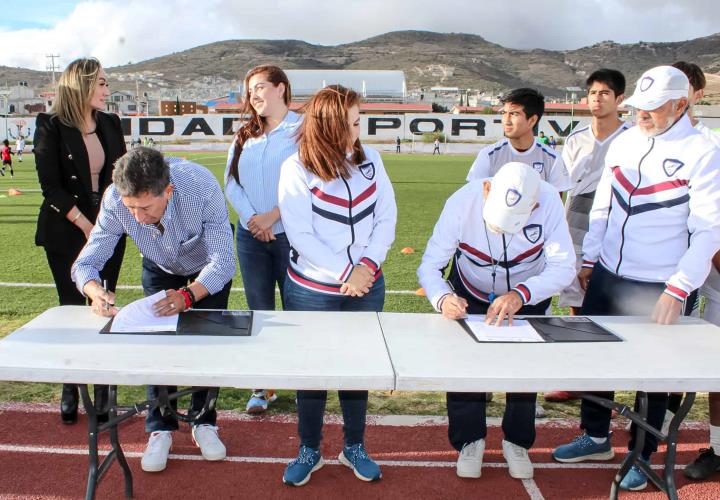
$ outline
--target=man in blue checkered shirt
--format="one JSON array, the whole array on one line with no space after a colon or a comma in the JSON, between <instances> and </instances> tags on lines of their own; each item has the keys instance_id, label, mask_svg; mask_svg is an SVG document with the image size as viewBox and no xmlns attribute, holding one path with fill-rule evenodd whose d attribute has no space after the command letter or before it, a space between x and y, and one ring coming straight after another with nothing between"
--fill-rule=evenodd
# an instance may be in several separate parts
<instances>
[{"instance_id":1,"label":"man in blue checkered shirt","mask_svg":"<svg viewBox=\"0 0 720 500\"><path fill-rule=\"evenodd\" d=\"M103 289L99 273L112 254L118 239L124 234L129 234L142 255L142 284L146 297L164 290L167 296L153 305L158 316L172 315L194 306L207 309L226 309L235 268L232 231L222 190L211 172L199 165L177 158L164 159L160 152L151 148L139 147L133 149L118 160L113 173L113 184L106 191L96 223L85 246L72 267L72 277L78 288L92 300L93 311L106 317L117 314L114 294ZM141 464L144 471L155 472L164 470L172 441L171 432L178 429L178 422L170 415L162 416L157 408L146 417L146 431L151 433ZM213 409L193 423L192 437L206 460L222 460L227 453L217 434L216 413ZM190 411L198 412L203 408L207 394L205 390L193 394ZM148 386L148 399L158 398L158 386Z\"/></svg>"}]
</instances>

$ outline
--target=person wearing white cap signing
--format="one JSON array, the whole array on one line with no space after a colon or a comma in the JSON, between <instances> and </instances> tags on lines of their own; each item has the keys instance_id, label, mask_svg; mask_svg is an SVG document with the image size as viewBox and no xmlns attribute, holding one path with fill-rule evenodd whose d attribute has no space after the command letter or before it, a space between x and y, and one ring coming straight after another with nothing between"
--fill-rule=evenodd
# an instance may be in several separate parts
<instances>
[{"instance_id":1,"label":"person wearing white cap signing","mask_svg":"<svg viewBox=\"0 0 720 500\"><path fill-rule=\"evenodd\" d=\"M575 276L575 255L561 201L554 186L542 180L538 172L526 164L511 162L501 167L494 177L470 182L453 194L446 203L427 246L417 273L421 284L434 308L452 321L470 314L486 314L486 322L495 325L510 323L516 313L542 315L550 308L551 297L570 283ZM487 430L485 421L486 393L448 393L449 441L460 453L457 464L457 474L462 477L480 477ZM533 477L533 468L527 452L535 440L535 393L508 394L503 426L504 433L503 450L512 477L524 479ZM442 274L452 258L451 269L447 281Z\"/></svg>"},{"instance_id":2,"label":"person wearing white cap signing","mask_svg":"<svg viewBox=\"0 0 720 500\"><path fill-rule=\"evenodd\" d=\"M660 324L673 324L682 312L689 313L693 292L702 285L709 272L711 259L720 246L720 151L693 127L686 113L689 84L684 72L670 66L659 66L646 71L637 82L635 93L624 103L636 109L638 124L619 136L611 145L605 158L605 167L590 214L589 231L583 242L583 268L577 277L586 292L581 313L589 315L647 315ZM579 462L587 460L610 460L614 454L609 440L610 410L584 399L581 406L581 425L585 432L570 443L556 448L552 457L561 462ZM662 425L667 405L667 393L648 394L647 422L657 429ZM647 477L640 467L634 465L619 484L623 490L640 490L647 486ZM657 446L657 438L648 432L641 457L646 465ZM629 448L634 449L635 425L632 426ZM613 393L602 393L603 398L613 399Z\"/></svg>"}]
</instances>

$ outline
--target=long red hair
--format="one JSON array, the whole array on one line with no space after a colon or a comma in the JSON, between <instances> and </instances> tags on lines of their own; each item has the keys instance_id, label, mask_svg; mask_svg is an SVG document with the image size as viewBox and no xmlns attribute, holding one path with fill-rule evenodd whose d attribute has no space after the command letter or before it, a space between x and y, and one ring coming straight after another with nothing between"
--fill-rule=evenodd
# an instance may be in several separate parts
<instances>
[{"instance_id":1,"label":"long red hair","mask_svg":"<svg viewBox=\"0 0 720 500\"><path fill-rule=\"evenodd\" d=\"M273 65L260 65L249 70L246 75L244 81L245 93L241 114L250 118L242 124L234 135L233 139L235 146L230 168L230 174L239 184L239 160L244 144L248 139L258 137L264 134L266 123L265 118L257 114L256 110L251 106L249 82L252 77L259 74L263 74L267 79L271 83L276 87L282 82L285 86L285 91L283 97L284 102L288 107L292 97L290 84L287 76L281 68Z\"/></svg>"},{"instance_id":2,"label":"long red hair","mask_svg":"<svg viewBox=\"0 0 720 500\"><path fill-rule=\"evenodd\" d=\"M307 170L325 181L329 181L339 177L350 178L350 169L366 160L359 138L352 145L352 153L348 159L347 152L352 137L348 119L348 111L352 106L360 104L360 96L354 91L339 85L330 85L317 92L304 107L304 119L298 133L299 158Z\"/></svg>"}]
</instances>

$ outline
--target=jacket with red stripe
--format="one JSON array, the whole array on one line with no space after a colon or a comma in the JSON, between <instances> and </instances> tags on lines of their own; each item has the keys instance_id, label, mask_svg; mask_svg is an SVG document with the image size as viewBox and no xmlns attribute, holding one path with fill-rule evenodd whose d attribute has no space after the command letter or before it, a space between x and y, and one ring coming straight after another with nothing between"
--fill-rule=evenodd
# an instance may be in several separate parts
<instances>
[{"instance_id":1,"label":"jacket with red stripe","mask_svg":"<svg viewBox=\"0 0 720 500\"><path fill-rule=\"evenodd\" d=\"M710 259L720 247L720 152L694 128L685 114L667 131L654 137L646 136L635 126L614 140L605 158L605 170L597 190L590 215L590 229L583 242L583 267L592 267L598 261L611 272L621 277L642 281L667 284L665 292L680 300L702 285L710 270Z\"/></svg>"},{"instance_id":2,"label":"jacket with red stripe","mask_svg":"<svg viewBox=\"0 0 720 500\"><path fill-rule=\"evenodd\" d=\"M489 303L489 293L494 292L498 296L508 292L507 279L509 273L510 288L518 292L523 299L524 304L537 304L557 293L570 284L575 275L575 255L562 204L556 188L543 180L541 184L536 207L523 229L514 235L508 234L503 235L487 230L482 216L484 208L483 179L477 179L462 187L448 199L431 236L417 272L419 281L432 305L440 312L439 301L453 291L441 274L454 254L459 277L467 292L480 301ZM495 285L493 290L493 266L495 270ZM504 245L507 249L507 255L503 251Z\"/></svg>"},{"instance_id":3,"label":"jacket with red stripe","mask_svg":"<svg viewBox=\"0 0 720 500\"><path fill-rule=\"evenodd\" d=\"M720 151L692 126L685 114L669 130L655 137L646 137L637 126L619 136L612 144L606 156L605 169L597 190L590 216L589 231L583 242L583 267L591 267L598 261L611 272L621 277L648 282L667 283L665 292L681 300L702 285L710 269L711 258L720 247Z\"/></svg>"},{"instance_id":4,"label":"jacket with red stripe","mask_svg":"<svg viewBox=\"0 0 720 500\"><path fill-rule=\"evenodd\" d=\"M301 162L297 153L289 157L282 165L279 184L279 206L284 227L291 246L291 254L288 276L301 286L324 293L339 294L340 286L347 280L354 264L365 264L379 275L381 266L394 239L397 213L393 189L379 153L363 145L366 161L351 170L350 179L337 178L327 182L308 171Z\"/></svg>"}]
</instances>

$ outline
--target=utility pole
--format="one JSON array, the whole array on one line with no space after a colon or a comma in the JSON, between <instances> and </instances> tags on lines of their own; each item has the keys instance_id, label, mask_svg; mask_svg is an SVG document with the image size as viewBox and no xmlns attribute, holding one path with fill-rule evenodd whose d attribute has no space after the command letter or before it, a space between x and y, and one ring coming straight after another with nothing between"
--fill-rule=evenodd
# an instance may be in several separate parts
<instances>
[{"instance_id":1,"label":"utility pole","mask_svg":"<svg viewBox=\"0 0 720 500\"><path fill-rule=\"evenodd\" d=\"M55 64L55 58L59 59L59 55L48 54L50 55L46 55L46 58L50 59L50 62L47 67L47 70L51 72L52 76L52 84L54 88L56 82L55 73L56 69L58 72L60 68Z\"/></svg>"}]
</instances>

